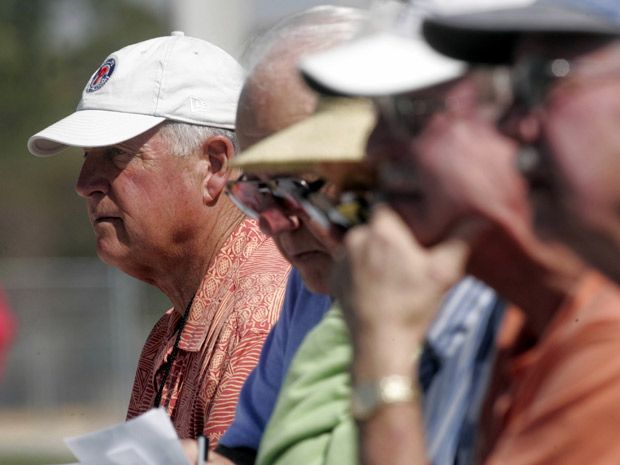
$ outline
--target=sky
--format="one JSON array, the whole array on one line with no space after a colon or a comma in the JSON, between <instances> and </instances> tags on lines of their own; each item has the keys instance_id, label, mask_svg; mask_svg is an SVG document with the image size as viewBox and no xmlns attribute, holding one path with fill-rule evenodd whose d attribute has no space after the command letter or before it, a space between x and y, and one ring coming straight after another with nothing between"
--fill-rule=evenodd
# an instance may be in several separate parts
<instances>
[{"instance_id":1,"label":"sky","mask_svg":"<svg viewBox=\"0 0 620 465\"><path fill-rule=\"evenodd\" d=\"M328 2L324 0L126 0L131 2L143 4L165 18L170 18L172 29L184 30L188 35L193 35L211 41L233 55L239 57L249 36L254 32L269 25L286 15L303 10L312 6L328 3L345 6L366 7L373 3L378 3L383 0L332 0ZM86 37L92 24L97 20L82 0L56 0L50 13L51 39L52 46L63 47L77 44ZM424 4L431 3L440 9L453 12L463 10L494 8L531 3L533 0L412 0Z\"/></svg>"}]
</instances>

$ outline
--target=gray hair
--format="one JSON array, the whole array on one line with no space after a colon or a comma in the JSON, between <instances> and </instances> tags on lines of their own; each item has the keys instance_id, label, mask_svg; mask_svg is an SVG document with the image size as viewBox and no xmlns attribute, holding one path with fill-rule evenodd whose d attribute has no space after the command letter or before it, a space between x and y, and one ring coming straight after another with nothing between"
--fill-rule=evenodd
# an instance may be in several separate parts
<instances>
[{"instance_id":1,"label":"gray hair","mask_svg":"<svg viewBox=\"0 0 620 465\"><path fill-rule=\"evenodd\" d=\"M327 5L320 5L283 18L267 30L260 33L254 37L244 52L241 61L250 76L255 68L263 62L268 55L281 45L295 43L291 54L299 54L299 50L318 51L329 48L354 37L365 23L368 17L367 11L356 8Z\"/></svg>"},{"instance_id":2,"label":"gray hair","mask_svg":"<svg viewBox=\"0 0 620 465\"><path fill-rule=\"evenodd\" d=\"M236 154L238 150L237 138L234 130L222 128L179 122L171 120L167 120L161 125L159 133L166 141L169 149L171 153L177 156L184 157L188 156L199 148L205 139L214 136L223 136L229 139L233 145Z\"/></svg>"}]
</instances>

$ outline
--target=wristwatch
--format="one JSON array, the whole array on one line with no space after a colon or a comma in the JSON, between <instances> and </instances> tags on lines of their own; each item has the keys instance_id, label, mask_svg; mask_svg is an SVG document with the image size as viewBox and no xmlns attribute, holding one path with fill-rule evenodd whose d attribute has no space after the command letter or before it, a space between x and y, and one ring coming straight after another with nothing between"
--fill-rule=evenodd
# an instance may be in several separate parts
<instances>
[{"instance_id":1,"label":"wristwatch","mask_svg":"<svg viewBox=\"0 0 620 465\"><path fill-rule=\"evenodd\" d=\"M414 386L411 377L400 375L390 375L382 378L377 381L371 382L360 383L354 386L351 401L351 408L352 416L357 420L367 420L382 407L389 404L413 402L417 397L417 390Z\"/></svg>"}]
</instances>

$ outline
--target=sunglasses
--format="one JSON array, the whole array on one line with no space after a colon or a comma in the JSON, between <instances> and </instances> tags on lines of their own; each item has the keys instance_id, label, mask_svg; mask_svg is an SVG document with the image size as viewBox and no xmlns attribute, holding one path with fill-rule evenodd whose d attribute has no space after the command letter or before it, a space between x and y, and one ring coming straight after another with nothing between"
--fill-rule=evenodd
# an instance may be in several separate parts
<instances>
[{"instance_id":1,"label":"sunglasses","mask_svg":"<svg viewBox=\"0 0 620 465\"><path fill-rule=\"evenodd\" d=\"M559 82L564 82L574 84L584 84L595 85L591 80L615 78L620 74L620 68L617 60L604 62L576 62L561 58L551 59L539 56L530 56L525 58L512 67L510 74L511 84L514 101L529 110L542 105L555 84Z\"/></svg>"},{"instance_id":2,"label":"sunglasses","mask_svg":"<svg viewBox=\"0 0 620 465\"><path fill-rule=\"evenodd\" d=\"M228 181L226 192L237 207L248 216L257 219L260 214L272 209L277 209L289 212L302 208L301 204L311 193L316 192L322 188L325 182L320 180L310 182L303 179L291 177L281 177L266 180L262 179L250 178L245 173L236 180Z\"/></svg>"},{"instance_id":3,"label":"sunglasses","mask_svg":"<svg viewBox=\"0 0 620 465\"><path fill-rule=\"evenodd\" d=\"M266 180L262 179L250 178L245 174L236 180L228 182L226 192L234 204L246 215L255 219L267 211L276 212L286 216L297 213L303 213L317 224L327 231L335 227L342 231L368 220L371 202L369 198L370 193L366 191L347 191L340 194L337 200L330 199L322 190L326 185L325 180L321 179L310 181L295 177L281 177Z\"/></svg>"},{"instance_id":4,"label":"sunglasses","mask_svg":"<svg viewBox=\"0 0 620 465\"><path fill-rule=\"evenodd\" d=\"M571 63L564 59L556 59L550 60L542 57L532 56L520 62L512 68L510 75L513 96L515 103L519 104L528 109L532 109L543 103L553 83L571 74Z\"/></svg>"},{"instance_id":5,"label":"sunglasses","mask_svg":"<svg viewBox=\"0 0 620 465\"><path fill-rule=\"evenodd\" d=\"M444 111L450 107L450 103L445 100L434 98L415 98L405 94L374 98L375 105L381 115L391 126L407 136L412 136L416 135L422 131L430 118L437 113Z\"/></svg>"},{"instance_id":6,"label":"sunglasses","mask_svg":"<svg viewBox=\"0 0 620 465\"><path fill-rule=\"evenodd\" d=\"M325 229L331 230L335 230L340 233L345 232L354 226L368 222L374 202L374 192L370 190L348 190L340 193L337 199L332 199L320 193L310 196L309 201L311 207L314 211L314 216L321 216L322 218L318 223L323 225Z\"/></svg>"}]
</instances>

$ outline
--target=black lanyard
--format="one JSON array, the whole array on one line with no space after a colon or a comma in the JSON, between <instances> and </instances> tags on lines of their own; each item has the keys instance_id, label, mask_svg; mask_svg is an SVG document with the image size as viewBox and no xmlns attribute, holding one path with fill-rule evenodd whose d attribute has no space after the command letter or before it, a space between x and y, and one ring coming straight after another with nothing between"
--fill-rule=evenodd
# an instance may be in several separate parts
<instances>
[{"instance_id":1,"label":"black lanyard","mask_svg":"<svg viewBox=\"0 0 620 465\"><path fill-rule=\"evenodd\" d=\"M154 408L158 408L160 405L164 387L167 381L170 371L178 353L180 340L195 296L195 293L190 300L183 314L178 322L176 330L177 334L175 342L169 357L163 367L164 372L162 381L159 387L153 404Z\"/></svg>"}]
</instances>

